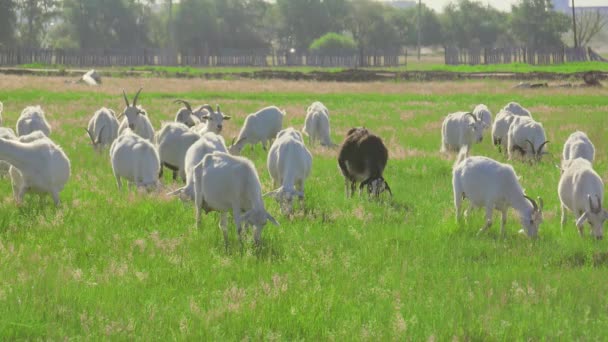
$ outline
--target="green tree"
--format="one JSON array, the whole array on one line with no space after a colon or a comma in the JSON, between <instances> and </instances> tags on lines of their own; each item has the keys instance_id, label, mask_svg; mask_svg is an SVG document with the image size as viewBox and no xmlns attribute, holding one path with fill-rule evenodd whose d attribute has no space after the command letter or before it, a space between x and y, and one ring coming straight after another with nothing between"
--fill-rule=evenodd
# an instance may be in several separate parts
<instances>
[{"instance_id":1,"label":"green tree","mask_svg":"<svg viewBox=\"0 0 608 342\"><path fill-rule=\"evenodd\" d=\"M379 2L366 0L354 0L352 4L348 23L348 27L358 45L359 53L362 58L365 54L377 52L382 50L399 49L403 46L405 37L401 27L395 24L400 21L391 19L395 10Z\"/></svg>"},{"instance_id":2,"label":"green tree","mask_svg":"<svg viewBox=\"0 0 608 342\"><path fill-rule=\"evenodd\" d=\"M423 4L422 3L421 12L421 23L420 27L421 31L421 44L426 46L439 44L443 43L442 38L441 23L438 14L432 9ZM406 32L406 45L416 45L418 40L418 34L417 30L418 20L418 7L413 7L402 11L405 18Z\"/></svg>"},{"instance_id":3,"label":"green tree","mask_svg":"<svg viewBox=\"0 0 608 342\"><path fill-rule=\"evenodd\" d=\"M310 44L309 50L323 55L336 56L346 54L351 54L356 52L356 44L352 38L347 36L336 33L331 32L317 39Z\"/></svg>"},{"instance_id":4,"label":"green tree","mask_svg":"<svg viewBox=\"0 0 608 342\"><path fill-rule=\"evenodd\" d=\"M480 3L469 0L461 0L457 3L452 3L445 7L443 14L441 16L441 24L443 35L443 40L445 45L456 45L460 47L490 47L495 46L497 41L504 40L508 33L508 15L489 6L484 6Z\"/></svg>"},{"instance_id":5,"label":"green tree","mask_svg":"<svg viewBox=\"0 0 608 342\"><path fill-rule=\"evenodd\" d=\"M57 15L60 4L60 0L18 0L17 7L20 14L21 20L19 27L20 40L22 45L29 47L36 47L40 46L43 40L53 18Z\"/></svg>"},{"instance_id":6,"label":"green tree","mask_svg":"<svg viewBox=\"0 0 608 342\"><path fill-rule=\"evenodd\" d=\"M513 35L520 42L526 45L536 47L545 47L560 46L564 44L561 40L561 35L569 30L569 18L564 14L553 11L551 0L521 0L520 4L512 6L512 12L510 24Z\"/></svg>"},{"instance_id":7,"label":"green tree","mask_svg":"<svg viewBox=\"0 0 608 342\"><path fill-rule=\"evenodd\" d=\"M16 8L16 4L14 0L0 0L0 47L13 45L15 40L16 16L15 12Z\"/></svg>"}]
</instances>

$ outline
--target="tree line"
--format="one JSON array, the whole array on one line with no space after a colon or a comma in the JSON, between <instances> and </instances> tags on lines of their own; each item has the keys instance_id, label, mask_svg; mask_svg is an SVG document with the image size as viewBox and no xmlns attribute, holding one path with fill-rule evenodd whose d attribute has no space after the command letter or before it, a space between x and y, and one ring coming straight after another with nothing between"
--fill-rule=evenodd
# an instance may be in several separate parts
<instances>
[{"instance_id":1,"label":"tree line","mask_svg":"<svg viewBox=\"0 0 608 342\"><path fill-rule=\"evenodd\" d=\"M438 45L464 47L496 47L518 45L532 45L537 47L562 45L562 35L570 29L570 17L554 11L550 0L522 0L508 13L471 0L460 0L447 6L439 13L425 6L399 9L382 2L369 0L277 0L273 2L261 0L156 0L0 0L0 47L96 48L111 49L142 48L173 48L179 51L213 52L222 49L273 49L291 51L308 51L311 46L322 48L325 43L368 51L393 49L417 44L419 24L421 45Z\"/></svg>"}]
</instances>

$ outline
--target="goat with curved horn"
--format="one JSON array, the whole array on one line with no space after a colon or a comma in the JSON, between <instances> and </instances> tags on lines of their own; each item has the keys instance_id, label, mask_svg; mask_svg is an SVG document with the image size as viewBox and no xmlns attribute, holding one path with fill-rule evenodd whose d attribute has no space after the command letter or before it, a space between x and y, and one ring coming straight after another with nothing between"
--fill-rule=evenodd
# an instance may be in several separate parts
<instances>
[{"instance_id":1,"label":"goat with curved horn","mask_svg":"<svg viewBox=\"0 0 608 342\"><path fill-rule=\"evenodd\" d=\"M473 113L469 112L468 112L463 115L467 116L471 116L474 120L475 123L476 121L477 123L478 119Z\"/></svg>"},{"instance_id":2,"label":"goat with curved horn","mask_svg":"<svg viewBox=\"0 0 608 342\"><path fill-rule=\"evenodd\" d=\"M543 150L543 147L551 141L546 141L542 143L538 149L538 150L539 155ZM544 152L543 154L547 153L548 152Z\"/></svg>"},{"instance_id":3,"label":"goat with curved horn","mask_svg":"<svg viewBox=\"0 0 608 342\"><path fill-rule=\"evenodd\" d=\"M127 107L130 107L130 104L127 96L124 89L123 90L123 96Z\"/></svg>"},{"instance_id":4,"label":"goat with curved horn","mask_svg":"<svg viewBox=\"0 0 608 342\"><path fill-rule=\"evenodd\" d=\"M188 102L184 100L179 99L172 102L175 103L180 103L184 105L190 112L193 112L192 108L189 102Z\"/></svg>"},{"instance_id":5,"label":"goat with curved horn","mask_svg":"<svg viewBox=\"0 0 608 342\"><path fill-rule=\"evenodd\" d=\"M533 199L529 197L526 195L524 195L524 199L525 198L532 204L534 211L539 211L539 208L537 202Z\"/></svg>"}]
</instances>

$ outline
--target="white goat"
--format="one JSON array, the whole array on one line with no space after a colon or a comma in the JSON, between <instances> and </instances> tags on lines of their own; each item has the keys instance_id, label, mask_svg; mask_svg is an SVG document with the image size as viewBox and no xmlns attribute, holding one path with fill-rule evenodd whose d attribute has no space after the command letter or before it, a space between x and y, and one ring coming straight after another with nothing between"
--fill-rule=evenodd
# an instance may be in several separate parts
<instances>
[{"instance_id":1,"label":"white goat","mask_svg":"<svg viewBox=\"0 0 608 342\"><path fill-rule=\"evenodd\" d=\"M186 182L186 175L184 166L186 154L191 145L201 138L200 135L189 130L187 126L178 122L165 123L161 129L157 134L156 138L160 158L162 165L173 171L173 180L176 180L178 175ZM160 176L162 176L162 166Z\"/></svg>"},{"instance_id":2,"label":"white goat","mask_svg":"<svg viewBox=\"0 0 608 342\"><path fill-rule=\"evenodd\" d=\"M567 216L567 210L577 215L576 225L581 236L583 235L583 230L585 221L589 222L592 229L592 235L599 239L603 239L603 225L605 220L608 219L608 212L602 208L604 187L601 177L594 171L591 164L588 160L581 158L575 158L567 161L558 186L558 192L561 203L561 209L562 213L561 220L562 229L566 222Z\"/></svg>"},{"instance_id":3,"label":"white goat","mask_svg":"<svg viewBox=\"0 0 608 342\"><path fill-rule=\"evenodd\" d=\"M133 105L129 104L128 99L123 89L123 96L126 104L125 108L118 118L119 119L125 116L120 125L118 131L118 135L123 135L128 128L136 134L152 142L154 142L155 131L149 119L146 111L141 106L137 106L137 100L142 89L141 87L133 99Z\"/></svg>"},{"instance_id":4,"label":"white goat","mask_svg":"<svg viewBox=\"0 0 608 342\"><path fill-rule=\"evenodd\" d=\"M195 201L194 169L203 159L206 155L211 154L216 151L227 153L227 148L224 140L222 136L211 132L207 132L188 149L185 158L185 162L186 184L185 186L170 193L167 195L177 195L182 197L183 199Z\"/></svg>"},{"instance_id":5,"label":"white goat","mask_svg":"<svg viewBox=\"0 0 608 342\"><path fill-rule=\"evenodd\" d=\"M260 141L265 151L267 143L273 139L282 128L283 119L286 113L275 106L271 106L262 109L254 114L249 114L246 118L243 126L241 129L236 142L231 145L229 149L231 154L238 155L246 144L251 144L252 146Z\"/></svg>"},{"instance_id":6,"label":"white goat","mask_svg":"<svg viewBox=\"0 0 608 342\"><path fill-rule=\"evenodd\" d=\"M482 121L484 125L484 129L490 128L492 125L492 114L491 112L486 105L482 104L479 104L474 108L473 113L477 118L478 120Z\"/></svg>"},{"instance_id":7,"label":"white goat","mask_svg":"<svg viewBox=\"0 0 608 342\"><path fill-rule=\"evenodd\" d=\"M510 112L503 109L496 116L492 126L492 134L493 144L498 147L499 152L503 151L507 154L508 140L508 134L509 128L513 121L517 116Z\"/></svg>"},{"instance_id":8,"label":"white goat","mask_svg":"<svg viewBox=\"0 0 608 342\"><path fill-rule=\"evenodd\" d=\"M21 114L17 122L16 127L17 135L19 136L28 134L34 131L39 130L43 132L46 136L50 136L51 132L51 127L46 120L44 112L40 106L29 106L24 109Z\"/></svg>"},{"instance_id":9,"label":"white goat","mask_svg":"<svg viewBox=\"0 0 608 342\"><path fill-rule=\"evenodd\" d=\"M280 204L282 213L291 214L293 198L296 197L302 202L304 198L304 183L310 173L312 165L312 155L304 145L300 133L292 128L288 128L280 132L270 148L267 160L267 166L275 188L280 184L281 186L277 189L263 196L273 196Z\"/></svg>"},{"instance_id":10,"label":"white goat","mask_svg":"<svg viewBox=\"0 0 608 342\"><path fill-rule=\"evenodd\" d=\"M502 109L509 112L517 116L526 116L532 118L530 111L525 108L518 103L514 102L510 102Z\"/></svg>"},{"instance_id":11,"label":"white goat","mask_svg":"<svg viewBox=\"0 0 608 342\"><path fill-rule=\"evenodd\" d=\"M486 231L492 224L493 209L502 212L501 229L501 235L505 234L504 226L506 222L508 208L512 207L518 212L523 229L519 232L524 232L531 237L537 237L538 229L543 220L542 216L543 204L542 199L538 198L540 206L532 199L525 195L512 166L500 163L489 158L479 156L467 157L466 147L461 150L453 169L453 191L457 222L460 221L462 202L464 198L468 198L472 208L479 207L485 207L486 223L479 233Z\"/></svg>"},{"instance_id":12,"label":"white goat","mask_svg":"<svg viewBox=\"0 0 608 342\"><path fill-rule=\"evenodd\" d=\"M309 137L309 144L311 144L317 140L324 146L333 146L330 135L330 127L328 111L312 104L307 113L305 120L305 125L301 131Z\"/></svg>"},{"instance_id":13,"label":"white goat","mask_svg":"<svg viewBox=\"0 0 608 342\"><path fill-rule=\"evenodd\" d=\"M583 158L587 160L591 163L593 163L595 154L595 148L593 144L585 133L580 131L578 131L571 134L564 145L563 152L563 161L567 161L573 159L579 158Z\"/></svg>"},{"instance_id":14,"label":"white goat","mask_svg":"<svg viewBox=\"0 0 608 342\"><path fill-rule=\"evenodd\" d=\"M544 147L550 141L547 141L544 129L541 123L535 121L530 118L521 116L515 118L509 128L508 135L508 146L507 150L509 160L513 159L516 150L524 157L528 157L532 161L540 161L543 155L547 154Z\"/></svg>"},{"instance_id":15,"label":"white goat","mask_svg":"<svg viewBox=\"0 0 608 342\"><path fill-rule=\"evenodd\" d=\"M114 111L105 107L102 107L94 113L93 117L89 120L87 128L85 128L95 151L100 152L104 146L110 146L117 137L119 124Z\"/></svg>"},{"instance_id":16,"label":"white goat","mask_svg":"<svg viewBox=\"0 0 608 342\"><path fill-rule=\"evenodd\" d=\"M471 113L469 112L458 112L449 114L444 120L442 126L442 139L441 152L458 152L463 146L467 146L471 147L475 143L481 142L483 139L483 131L484 123Z\"/></svg>"},{"instance_id":17,"label":"white goat","mask_svg":"<svg viewBox=\"0 0 608 342\"><path fill-rule=\"evenodd\" d=\"M242 223L255 226L254 239L257 245L260 241L261 232L267 221L278 226L278 222L266 211L262 197L261 186L257 172L252 162L245 158L234 156L220 152L215 152L205 156L202 162L197 165L194 170L196 214L196 223L200 224L201 209L207 212L214 210L221 212L220 227L223 233L226 247L228 243L227 226L227 211L232 210L238 236L241 241Z\"/></svg>"},{"instance_id":18,"label":"white goat","mask_svg":"<svg viewBox=\"0 0 608 342\"><path fill-rule=\"evenodd\" d=\"M158 186L158 176L160 169L160 160L158 152L154 145L148 140L136 134L128 129L113 142L110 148L110 156L114 175L119 189L122 189L121 177L126 179L138 187L142 187L149 189Z\"/></svg>"},{"instance_id":19,"label":"white goat","mask_svg":"<svg viewBox=\"0 0 608 342\"><path fill-rule=\"evenodd\" d=\"M324 111L329 117L329 111L327 107L322 103L318 101L314 101L307 109L307 114L316 111Z\"/></svg>"},{"instance_id":20,"label":"white goat","mask_svg":"<svg viewBox=\"0 0 608 342\"><path fill-rule=\"evenodd\" d=\"M96 86L102 83L101 77L98 72L94 69L91 69L82 76L81 80L86 84L90 86Z\"/></svg>"},{"instance_id":21,"label":"white goat","mask_svg":"<svg viewBox=\"0 0 608 342\"><path fill-rule=\"evenodd\" d=\"M60 204L59 194L63 189L70 176L70 161L61 148L45 136L41 137L43 132L34 132L29 136L25 136L23 140L27 137L34 136L39 138L29 142L25 142L0 138L0 159L5 161L11 164L10 172L12 179L14 197L17 202L21 203L26 192L32 192L40 194L50 194L52 197L56 206Z\"/></svg>"},{"instance_id":22,"label":"white goat","mask_svg":"<svg viewBox=\"0 0 608 342\"><path fill-rule=\"evenodd\" d=\"M0 127L0 138L1 138L9 140L16 140L17 138L14 132L11 128L5 127ZM8 162L0 161L0 176L3 176L7 174L11 166Z\"/></svg>"}]
</instances>

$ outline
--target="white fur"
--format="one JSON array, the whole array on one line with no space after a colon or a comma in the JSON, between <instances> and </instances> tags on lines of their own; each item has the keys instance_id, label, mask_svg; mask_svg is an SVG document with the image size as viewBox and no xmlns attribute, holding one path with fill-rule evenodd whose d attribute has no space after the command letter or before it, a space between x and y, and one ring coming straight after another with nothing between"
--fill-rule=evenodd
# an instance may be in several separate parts
<instances>
[{"instance_id":1,"label":"white fur","mask_svg":"<svg viewBox=\"0 0 608 342\"><path fill-rule=\"evenodd\" d=\"M473 113L478 119L479 120L483 122L484 126L483 125L484 130L490 128L492 125L492 114L491 112L486 105L482 104L479 104L474 108Z\"/></svg>"},{"instance_id":2,"label":"white fur","mask_svg":"<svg viewBox=\"0 0 608 342\"><path fill-rule=\"evenodd\" d=\"M202 160L206 155L211 154L216 151L227 153L227 148L223 137L212 132L207 132L189 148L186 154L185 161L186 185L183 187L173 192L169 193L169 195L178 195L187 200L195 201L194 169Z\"/></svg>"},{"instance_id":3,"label":"white fur","mask_svg":"<svg viewBox=\"0 0 608 342\"><path fill-rule=\"evenodd\" d=\"M12 164L9 172L12 178L13 192L15 199L18 203L22 202L24 194L28 192L51 195L57 207L60 203L59 194L63 189L70 176L70 161L61 148L53 142L41 132L32 132L34 133L22 137L21 141L14 140L0 139L0 159Z\"/></svg>"},{"instance_id":4,"label":"white fur","mask_svg":"<svg viewBox=\"0 0 608 342\"><path fill-rule=\"evenodd\" d=\"M567 160L567 166L562 173L558 187L558 192L561 203L561 209L562 213L561 220L562 229L565 224L567 217L567 210L577 216L576 225L582 237L585 220L589 223L592 229L592 235L599 239L603 238L603 226L604 222L608 217L608 212L602 208L604 187L601 177L594 171L591 164L588 160L581 158Z\"/></svg>"},{"instance_id":5,"label":"white fur","mask_svg":"<svg viewBox=\"0 0 608 342\"><path fill-rule=\"evenodd\" d=\"M531 160L539 161L544 154L546 154L546 135L542 124L528 117L522 116L515 117L509 128L507 146L508 157L511 161L517 152L516 148L517 146L525 151L525 157ZM529 145L531 141L533 146Z\"/></svg>"},{"instance_id":6,"label":"white fur","mask_svg":"<svg viewBox=\"0 0 608 342\"><path fill-rule=\"evenodd\" d=\"M280 203L282 212L288 214L292 212L293 198L296 197L302 201L304 197L304 183L310 174L312 163L312 155L304 145L298 132L292 128L287 128L279 133L276 139L270 148L267 160L267 165L269 173L273 181L274 187L280 186L279 188L267 194L275 198Z\"/></svg>"},{"instance_id":7,"label":"white fur","mask_svg":"<svg viewBox=\"0 0 608 342\"><path fill-rule=\"evenodd\" d=\"M195 167L194 171L196 214L196 223L200 224L201 209L208 211L215 210L221 212L220 228L222 229L226 246L228 241L227 230L227 212L232 211L239 239L241 239L242 223L255 227L254 236L255 242L259 244L262 230L268 220L278 226L276 221L266 210L263 203L261 187L258 175L252 162L245 158L234 156L221 152L205 155L202 162Z\"/></svg>"},{"instance_id":8,"label":"white fur","mask_svg":"<svg viewBox=\"0 0 608 342\"><path fill-rule=\"evenodd\" d=\"M131 129L134 133L147 140L151 142L154 142L155 131L148 117L147 112L140 106L136 106L139 110L139 114L135 114L130 121L128 116L124 118L120 124L118 131L118 135L124 134L127 129Z\"/></svg>"},{"instance_id":9,"label":"white fur","mask_svg":"<svg viewBox=\"0 0 608 342\"><path fill-rule=\"evenodd\" d=\"M249 144L253 145L260 142L262 143L264 149L266 149L267 143L273 139L282 128L282 124L285 112L274 106L269 106L253 114L249 114L247 117L236 141L229 149L231 154L238 155L241 151L245 144Z\"/></svg>"},{"instance_id":10,"label":"white fur","mask_svg":"<svg viewBox=\"0 0 608 342\"><path fill-rule=\"evenodd\" d=\"M105 107L102 107L94 113L93 117L88 121L87 132L92 145L96 151L101 151L102 148L106 146L110 146L117 137L119 124L116 118L114 111Z\"/></svg>"},{"instance_id":11,"label":"white fur","mask_svg":"<svg viewBox=\"0 0 608 342\"><path fill-rule=\"evenodd\" d=\"M502 110L507 111L517 116L526 116L532 118L530 111L525 108L518 103L514 102L509 102Z\"/></svg>"},{"instance_id":12,"label":"white fur","mask_svg":"<svg viewBox=\"0 0 608 342\"><path fill-rule=\"evenodd\" d=\"M475 143L481 142L483 138L483 131L484 123L481 121L475 118L473 114L465 112L456 112L448 115L444 120L442 126L442 139L441 152L446 152L450 151L455 152L459 151L463 146L467 146L470 148Z\"/></svg>"},{"instance_id":13,"label":"white fur","mask_svg":"<svg viewBox=\"0 0 608 342\"><path fill-rule=\"evenodd\" d=\"M318 107L320 106L315 106L316 101L308 110L305 120L305 124L302 130L309 138L309 144L313 144L317 139L324 146L333 146L330 135L330 125L328 111Z\"/></svg>"},{"instance_id":14,"label":"white fur","mask_svg":"<svg viewBox=\"0 0 608 342\"><path fill-rule=\"evenodd\" d=\"M100 84L101 82L101 76L97 73L95 69L92 69L88 71L82 76L82 81L86 84L90 86L96 86Z\"/></svg>"},{"instance_id":15,"label":"white fur","mask_svg":"<svg viewBox=\"0 0 608 342\"><path fill-rule=\"evenodd\" d=\"M531 237L537 237L539 224L542 223L542 199L538 211L534 209L532 203L524 197L524 192L512 167L507 164L503 164L489 158L479 156L467 157L463 148L453 170L453 191L457 222L461 217L461 210L463 198L468 198L471 204L471 209L477 207L484 207L486 214L486 224L479 232L486 231L492 224L492 216L494 208L502 213L501 228L501 235L505 233L504 226L506 222L508 208L512 207L518 212L524 232Z\"/></svg>"},{"instance_id":16,"label":"white fur","mask_svg":"<svg viewBox=\"0 0 608 342\"><path fill-rule=\"evenodd\" d=\"M169 123L165 123L159 132L157 133L156 140L158 144L158 150L161 162L177 169L174 173L174 175L180 174L178 175L186 182L185 161L185 157L188 150L193 144L202 137L198 134L193 132L184 124L176 122L171 122Z\"/></svg>"},{"instance_id":17,"label":"white fur","mask_svg":"<svg viewBox=\"0 0 608 342\"><path fill-rule=\"evenodd\" d=\"M578 158L582 158L587 160L591 163L593 163L595 155L595 148L593 144L585 133L580 131L578 131L571 134L564 145L563 152L563 160L565 161L574 159Z\"/></svg>"},{"instance_id":18,"label":"white fur","mask_svg":"<svg viewBox=\"0 0 608 342\"><path fill-rule=\"evenodd\" d=\"M496 116L492 126L492 134L493 144L497 146L501 150L507 153L508 141L508 133L510 125L517 116L510 112L505 110L501 110Z\"/></svg>"},{"instance_id":19,"label":"white fur","mask_svg":"<svg viewBox=\"0 0 608 342\"><path fill-rule=\"evenodd\" d=\"M158 186L158 176L160 169L160 160L158 152L154 145L149 141L128 129L114 141L110 148L110 156L114 175L119 189L122 188L121 176L138 187L152 188Z\"/></svg>"},{"instance_id":20,"label":"white fur","mask_svg":"<svg viewBox=\"0 0 608 342\"><path fill-rule=\"evenodd\" d=\"M307 114L313 112L318 111L322 111L326 113L329 118L329 111L327 107L322 103L318 101L314 101L307 109Z\"/></svg>"},{"instance_id":21,"label":"white fur","mask_svg":"<svg viewBox=\"0 0 608 342\"><path fill-rule=\"evenodd\" d=\"M185 107L181 107L177 112L175 118L175 122L179 122L184 124L189 127L192 127L200 123L200 120L189 110Z\"/></svg>"},{"instance_id":22,"label":"white fur","mask_svg":"<svg viewBox=\"0 0 608 342\"><path fill-rule=\"evenodd\" d=\"M21 114L17 122L16 127L16 131L18 136L25 135L37 130L39 130L44 133L48 137L51 133L51 127L46 120L44 112L40 106L29 106L24 109Z\"/></svg>"}]
</instances>

